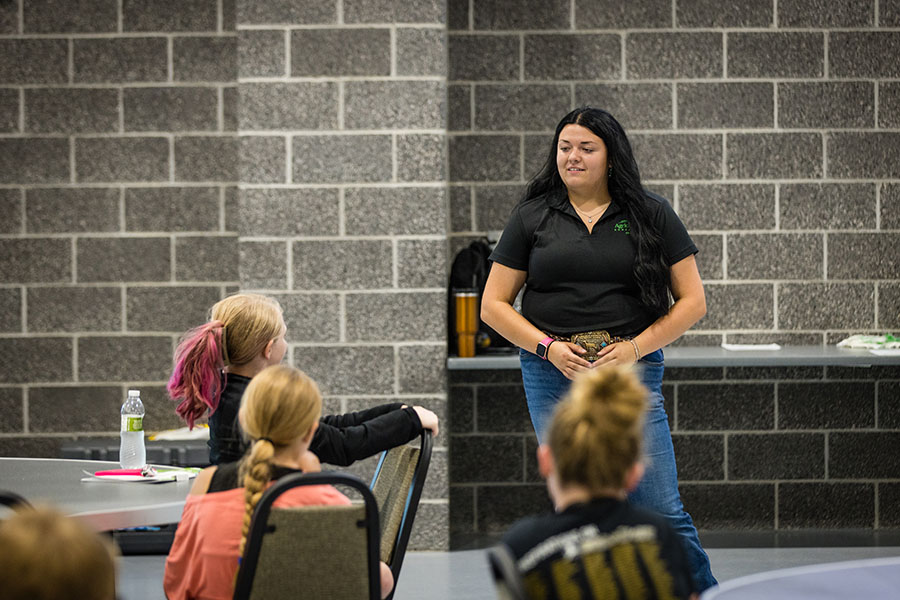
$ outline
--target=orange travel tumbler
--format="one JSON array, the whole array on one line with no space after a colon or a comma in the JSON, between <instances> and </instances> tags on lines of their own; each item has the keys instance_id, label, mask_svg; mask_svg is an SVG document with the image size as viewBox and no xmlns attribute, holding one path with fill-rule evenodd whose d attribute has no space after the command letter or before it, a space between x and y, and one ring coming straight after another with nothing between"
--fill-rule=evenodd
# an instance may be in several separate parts
<instances>
[{"instance_id":1,"label":"orange travel tumbler","mask_svg":"<svg viewBox=\"0 0 900 600\"><path fill-rule=\"evenodd\" d=\"M475 341L478 328L478 305L479 295L477 290L467 289L454 290L458 357L475 357Z\"/></svg>"}]
</instances>

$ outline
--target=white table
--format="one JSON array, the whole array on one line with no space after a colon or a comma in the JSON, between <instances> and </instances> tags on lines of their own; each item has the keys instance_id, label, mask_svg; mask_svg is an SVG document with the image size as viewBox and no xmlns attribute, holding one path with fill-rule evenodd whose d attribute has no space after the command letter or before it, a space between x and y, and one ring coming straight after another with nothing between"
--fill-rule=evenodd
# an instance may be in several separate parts
<instances>
[{"instance_id":1,"label":"white table","mask_svg":"<svg viewBox=\"0 0 900 600\"><path fill-rule=\"evenodd\" d=\"M178 522L193 480L161 483L132 483L82 482L84 471L92 472L120 468L117 462L35 458L0 458L0 488L17 493L33 504L49 504L81 520L98 531L144 526L159 525Z\"/></svg>"},{"instance_id":2,"label":"white table","mask_svg":"<svg viewBox=\"0 0 900 600\"><path fill-rule=\"evenodd\" d=\"M766 572L730 580L703 593L702 600L757 600L761 598L768 600L806 600L895 599L900 597L900 556L816 565Z\"/></svg>"}]
</instances>

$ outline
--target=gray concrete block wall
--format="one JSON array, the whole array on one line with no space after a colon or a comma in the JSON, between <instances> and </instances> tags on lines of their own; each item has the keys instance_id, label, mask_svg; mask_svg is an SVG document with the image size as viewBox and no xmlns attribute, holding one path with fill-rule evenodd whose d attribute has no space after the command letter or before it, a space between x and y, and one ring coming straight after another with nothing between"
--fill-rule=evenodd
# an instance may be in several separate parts
<instances>
[{"instance_id":1,"label":"gray concrete block wall","mask_svg":"<svg viewBox=\"0 0 900 600\"><path fill-rule=\"evenodd\" d=\"M320 380L328 406L341 412L387 401L424 404L446 418L444 291L447 258L446 13L444 2L267 1L193 0L177 2L80 1L77 12L61 1L12 0L0 8L0 207L5 216L0 227L0 396L4 410L0 432L0 454L56 456L60 444L74 437L117 435L116 414L127 387L145 388L148 430L179 425L163 391L178 335L205 320L208 306L227 293L241 288L272 294L282 302L289 327L290 359ZM448 546L447 434L438 438L428 487L413 546L437 550ZM69 418L55 408L66 401L75 415Z\"/></svg>"},{"instance_id":2,"label":"gray concrete block wall","mask_svg":"<svg viewBox=\"0 0 900 600\"><path fill-rule=\"evenodd\" d=\"M900 439L893 413L900 369L884 369L804 367L800 369L669 369L664 387L684 503L702 530L879 529L896 528L896 488L900 465L893 445ZM456 547L466 547L486 537L499 535L516 519L547 508L548 497L534 466L535 441L524 403L519 371L450 372L450 462L451 536ZM832 501L849 502L847 511L835 510Z\"/></svg>"},{"instance_id":3,"label":"gray concrete block wall","mask_svg":"<svg viewBox=\"0 0 900 600\"><path fill-rule=\"evenodd\" d=\"M587 103L611 110L628 130L646 184L670 199L700 248L698 263L707 291L708 315L677 343L687 345L737 343L831 344L852 333L896 333L900 318L897 179L900 175L900 90L897 86L898 2L871 1L847 3L747 1L733 3L669 0L601 1L449 0L448 116L451 250L473 238L502 228L524 185L545 161L554 124L571 108ZM900 369L669 369L664 387L680 470L684 503L703 529L894 528L900 464L887 446L900 434L890 414ZM533 439L517 372L469 372L450 372L451 530L455 544L502 531L514 518L544 508L547 498L533 469ZM841 514L830 503L854 503L855 509Z\"/></svg>"},{"instance_id":4,"label":"gray concrete block wall","mask_svg":"<svg viewBox=\"0 0 900 600\"><path fill-rule=\"evenodd\" d=\"M331 411L394 400L429 405L444 418L415 547L446 548L449 536L499 531L515 516L547 507L516 373L444 375L444 282L449 256L471 238L500 229L522 186L544 161L551 129L563 112L583 102L609 107L629 129L648 186L671 199L703 252L698 258L710 305L709 314L680 344L735 342L832 343L851 333L900 327L900 289L895 248L900 218L900 86L895 82L900 4L893 0L844 3L823 11L821 2L722 2L536 0L293 0L85 1L73 15L66 2L0 2L0 246L0 454L55 455L61 442L81 435L117 435L100 413L133 384L148 390L148 422L177 426L163 392L173 345L187 324L200 320L212 299L240 288L274 294L286 308L291 360L320 380ZM896 527L900 493L898 466L873 457L892 448L900 424L890 416L900 377L896 370L810 370L679 369L670 371L664 390L679 454L685 501L704 528ZM755 435L770 473L742 463L733 448ZM64 424L44 409L69 398L85 413ZM477 472L485 461L478 448L499 451L490 464L511 460L495 481ZM859 510L845 516L828 510L828 499L859 502ZM858 469L860 455L873 456L872 465ZM825 395L827 411L808 406Z\"/></svg>"},{"instance_id":5,"label":"gray concrete block wall","mask_svg":"<svg viewBox=\"0 0 900 600\"><path fill-rule=\"evenodd\" d=\"M237 2L239 185L236 210L241 287L275 295L286 309L290 361L318 381L329 411L346 411L388 402L425 405L438 413L446 430L445 335L448 197L447 190L446 12L443 1L417 0L413 2L330 0L287 2ZM431 470L410 546L419 549L446 549L449 545L449 524L447 432L436 438ZM367 478L375 465L368 460L349 469Z\"/></svg>"},{"instance_id":6,"label":"gray concrete block wall","mask_svg":"<svg viewBox=\"0 0 900 600\"><path fill-rule=\"evenodd\" d=\"M204 322L209 305L239 284L238 236L226 227L226 200L238 182L236 125L229 126L227 100L236 88L237 42L229 1L150 2L99 0L79 2L13 0L0 6L0 201L4 215L0 239L0 394L4 407L0 432L0 455L58 456L60 444L76 437L117 436L117 413L129 387L145 390L148 431L179 426L173 407L162 391L171 369L172 352L178 337L188 328Z\"/></svg>"}]
</instances>

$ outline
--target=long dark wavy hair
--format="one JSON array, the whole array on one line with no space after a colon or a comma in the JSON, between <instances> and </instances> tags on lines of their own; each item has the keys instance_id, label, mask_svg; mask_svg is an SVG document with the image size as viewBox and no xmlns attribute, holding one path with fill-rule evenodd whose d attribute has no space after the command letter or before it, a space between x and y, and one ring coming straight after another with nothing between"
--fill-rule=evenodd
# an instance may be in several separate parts
<instances>
[{"instance_id":1,"label":"long dark wavy hair","mask_svg":"<svg viewBox=\"0 0 900 600\"><path fill-rule=\"evenodd\" d=\"M638 253L632 270L640 289L640 300L658 317L666 313L669 309L671 285L669 266L666 261L661 233L654 227L645 203L647 195L641 183L639 170L626 134L619 122L607 111L591 107L580 107L569 113L558 123L546 162L538 174L529 182L522 201L543 197L553 201L567 197L567 189L559 174L556 160L559 137L564 127L571 124L578 124L590 130L604 142L607 152L607 166L612 169L608 179L608 188L611 196L623 209L629 222L630 232Z\"/></svg>"}]
</instances>

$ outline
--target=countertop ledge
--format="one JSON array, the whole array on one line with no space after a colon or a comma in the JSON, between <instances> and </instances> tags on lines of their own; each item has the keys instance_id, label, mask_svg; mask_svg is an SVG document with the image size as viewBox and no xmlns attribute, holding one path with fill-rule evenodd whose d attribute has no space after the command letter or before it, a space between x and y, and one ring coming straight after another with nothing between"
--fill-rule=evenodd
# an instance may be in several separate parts
<instances>
[{"instance_id":1,"label":"countertop ledge","mask_svg":"<svg viewBox=\"0 0 900 600\"><path fill-rule=\"evenodd\" d=\"M849 349L832 346L784 346L779 350L753 350L731 351L716 346L702 347L681 346L664 349L665 365L670 367L770 367L819 366L839 366L862 367L900 365L900 355L877 355L866 349ZM455 370L520 369L518 352L486 354L470 358L451 357L447 358L447 369Z\"/></svg>"}]
</instances>

